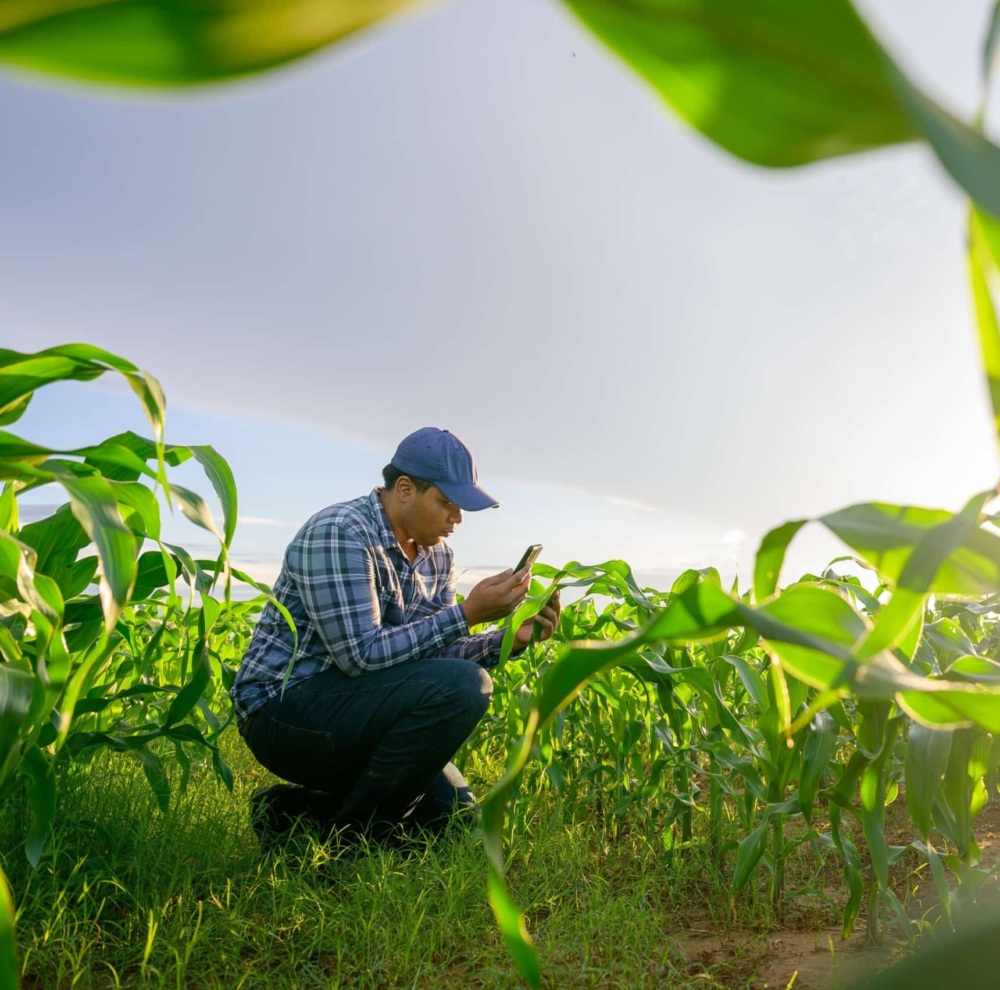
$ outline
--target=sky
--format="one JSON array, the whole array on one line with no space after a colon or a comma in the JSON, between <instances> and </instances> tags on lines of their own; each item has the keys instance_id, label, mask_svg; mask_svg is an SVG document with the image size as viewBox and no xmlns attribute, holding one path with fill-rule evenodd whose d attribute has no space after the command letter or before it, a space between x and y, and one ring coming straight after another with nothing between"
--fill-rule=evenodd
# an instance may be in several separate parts
<instances>
[{"instance_id":1,"label":"sky","mask_svg":"<svg viewBox=\"0 0 1000 990\"><path fill-rule=\"evenodd\" d=\"M768 171L735 160L686 127L555 1L455 0L424 9L294 65L247 82L151 96L0 74L0 346L27 351L70 341L93 342L128 358L160 379L169 401L168 440L212 444L231 462L241 493L235 560L264 581L274 580L284 546L313 511L371 490L401 437L424 424L450 429L466 440L500 509L469 515L452 539L463 586L514 563L526 543L543 542L548 564L627 559L644 582L663 588L684 568L713 566L747 584L760 535L779 523L871 499L954 508L996 481L997 466L964 269L964 202L926 148L913 145L791 170ZM858 7L915 80L956 114L969 118L979 99L982 42L993 0L867 0ZM148 434L135 398L118 382L43 389L14 431L35 441L66 448L131 428ZM844 548L814 526L794 543L788 571L817 570ZM178 480L207 494L208 482L183 471Z\"/></svg>"}]
</instances>

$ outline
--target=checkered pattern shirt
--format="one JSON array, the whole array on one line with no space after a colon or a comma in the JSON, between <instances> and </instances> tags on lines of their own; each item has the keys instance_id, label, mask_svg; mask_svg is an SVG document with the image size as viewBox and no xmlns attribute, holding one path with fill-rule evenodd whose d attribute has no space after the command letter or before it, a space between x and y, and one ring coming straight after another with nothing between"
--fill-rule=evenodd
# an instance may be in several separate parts
<instances>
[{"instance_id":1,"label":"checkered pattern shirt","mask_svg":"<svg viewBox=\"0 0 1000 990\"><path fill-rule=\"evenodd\" d=\"M420 658L443 656L466 658L488 669L498 664L502 635L499 630L470 636L464 612L456 601L453 551L445 544L421 548L411 564L395 536L375 488L369 495L325 508L306 522L288 547L273 593L294 619L299 639L288 685L334 667L351 677ZM280 612L270 601L263 610L230 692L239 724L277 694L293 656L293 636Z\"/></svg>"}]
</instances>

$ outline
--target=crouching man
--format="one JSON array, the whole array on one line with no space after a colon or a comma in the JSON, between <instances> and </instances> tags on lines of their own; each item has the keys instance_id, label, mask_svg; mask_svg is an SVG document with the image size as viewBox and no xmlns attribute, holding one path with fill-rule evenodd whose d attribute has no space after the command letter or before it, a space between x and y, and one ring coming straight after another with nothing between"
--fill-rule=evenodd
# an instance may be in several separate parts
<instances>
[{"instance_id":1,"label":"crouching man","mask_svg":"<svg viewBox=\"0 0 1000 990\"><path fill-rule=\"evenodd\" d=\"M282 839L300 822L327 834L384 841L413 830L439 831L456 810L475 801L462 775L450 760L488 709L493 687L488 670L498 663L502 634L498 631L469 635L470 626L508 617L527 595L531 565L517 572L508 570L480 581L460 605L456 601L453 553L444 541L462 520L462 511L478 511L499 504L479 486L474 457L462 441L450 432L426 427L406 436L383 471L384 486L362 497L329 506L310 518L294 537L285 554L273 594L292 616L298 633L297 651L286 621L272 603L265 606L231 691L239 731L259 763L287 782L259 791L251 800L251 820L265 848ZM527 646L534 629L539 640L552 636L560 605L556 596L536 618L522 624L515 634L515 652Z\"/></svg>"}]
</instances>

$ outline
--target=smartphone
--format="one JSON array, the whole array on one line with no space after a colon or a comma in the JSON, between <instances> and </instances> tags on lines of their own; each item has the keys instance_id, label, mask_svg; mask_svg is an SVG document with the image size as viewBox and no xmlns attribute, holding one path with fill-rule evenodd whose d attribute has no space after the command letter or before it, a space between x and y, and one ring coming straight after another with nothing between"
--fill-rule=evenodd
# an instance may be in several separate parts
<instances>
[{"instance_id":1,"label":"smartphone","mask_svg":"<svg viewBox=\"0 0 1000 990\"><path fill-rule=\"evenodd\" d=\"M526 566L532 565L538 558L543 548L542 544L533 544L528 546L514 570L516 572L522 569Z\"/></svg>"}]
</instances>

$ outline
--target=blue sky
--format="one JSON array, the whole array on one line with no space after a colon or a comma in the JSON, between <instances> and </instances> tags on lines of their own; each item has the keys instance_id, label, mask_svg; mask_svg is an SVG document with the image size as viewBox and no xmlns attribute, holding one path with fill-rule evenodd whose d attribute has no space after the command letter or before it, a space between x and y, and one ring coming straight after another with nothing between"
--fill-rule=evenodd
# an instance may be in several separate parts
<instances>
[{"instance_id":1,"label":"blue sky","mask_svg":"<svg viewBox=\"0 0 1000 990\"><path fill-rule=\"evenodd\" d=\"M232 462L242 494L237 557L267 580L298 523L325 504L366 492L404 433L423 425L445 426L467 439L502 509L468 517L452 541L467 578L512 564L527 542L543 542L549 563L622 557L660 587L685 566L713 565L748 576L757 539L771 525L869 498L955 507L997 477L987 403L978 365L963 263L963 203L924 148L910 146L778 174L739 164L688 130L556 4L521 0L463 0L435 6L298 65L241 85L149 97L0 77L0 345L24 350L84 339L122 354L161 378L170 403L169 438L178 443L212 443ZM968 117L978 101L980 49L991 1L871 0L860 5L907 68L948 107ZM62 446L143 425L133 398L112 384L41 392L19 433ZM818 568L837 549L832 540L806 535L791 566Z\"/></svg>"}]
</instances>

